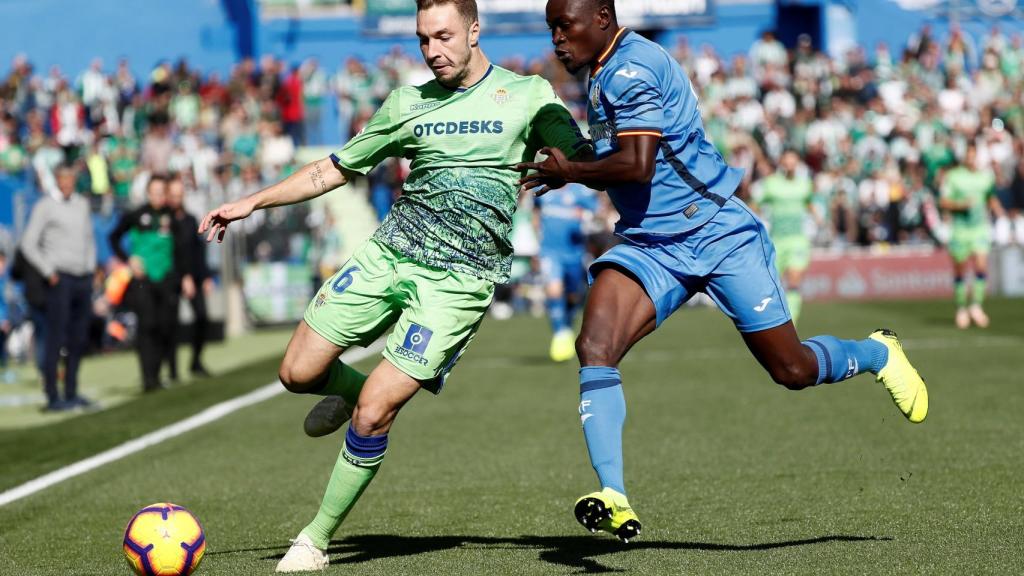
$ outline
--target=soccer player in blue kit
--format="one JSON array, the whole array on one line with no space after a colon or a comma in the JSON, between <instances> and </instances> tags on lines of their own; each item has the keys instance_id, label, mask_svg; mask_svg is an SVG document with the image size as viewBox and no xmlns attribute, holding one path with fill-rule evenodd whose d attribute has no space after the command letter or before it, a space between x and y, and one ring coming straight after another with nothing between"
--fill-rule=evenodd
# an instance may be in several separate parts
<instances>
[{"instance_id":1,"label":"soccer player in blue kit","mask_svg":"<svg viewBox=\"0 0 1024 576\"><path fill-rule=\"evenodd\" d=\"M586 273L584 260L586 253L584 223L597 210L597 199L594 191L579 184L569 184L537 198L535 208L541 240L540 255L541 272L545 283L546 307L553 334L549 354L554 362L563 362L572 359L575 355L573 324L576 308L584 297Z\"/></svg>"},{"instance_id":2,"label":"soccer player in blue kit","mask_svg":"<svg viewBox=\"0 0 1024 576\"><path fill-rule=\"evenodd\" d=\"M539 195L573 181L606 191L621 216L615 231L625 241L597 259L589 269L592 285L576 347L580 365L580 414L590 458L603 489L578 499L574 511L577 521L592 531L603 530L627 541L640 533L641 523L627 501L623 478L621 430L625 417L625 403L618 366L625 353L697 292L706 292L733 321L751 352L776 382L792 390L841 381L870 371L888 391L902 413L912 422L924 421L929 406L925 383L907 359L894 332L879 329L863 340L842 340L832 336L819 336L800 342L774 264L774 248L761 221L734 194L742 174L729 166L706 138L694 89L676 61L660 46L617 24L614 0L549 0L545 11L556 56L572 74L589 67L589 124L598 159L592 162L573 162L555 149L543 149L544 161L520 164L517 168L530 171L519 183Z\"/></svg>"}]
</instances>

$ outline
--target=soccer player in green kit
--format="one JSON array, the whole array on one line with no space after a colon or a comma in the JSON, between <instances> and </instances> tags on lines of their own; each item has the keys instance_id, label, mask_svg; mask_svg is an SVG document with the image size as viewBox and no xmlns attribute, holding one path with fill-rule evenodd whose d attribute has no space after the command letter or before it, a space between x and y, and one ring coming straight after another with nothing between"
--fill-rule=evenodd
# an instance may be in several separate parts
<instances>
[{"instance_id":1,"label":"soccer player in green kit","mask_svg":"<svg viewBox=\"0 0 1024 576\"><path fill-rule=\"evenodd\" d=\"M982 307L986 290L987 262L991 244L991 225L989 215L990 210L998 216L1004 215L1003 208L995 194L995 176L991 170L985 169L978 164L976 145L968 143L962 164L946 172L941 189L940 208L951 215L951 235L948 248L954 264L954 284L956 311L955 321L957 328L966 329L972 322L983 329L989 325L989 319ZM969 266L973 268L975 279L969 305L965 278Z\"/></svg>"},{"instance_id":2,"label":"soccer player in green kit","mask_svg":"<svg viewBox=\"0 0 1024 576\"><path fill-rule=\"evenodd\" d=\"M802 309L801 282L810 260L811 242L805 233L804 226L808 214L813 214L813 183L810 178L797 174L800 159L795 151L787 150L780 160L780 170L762 181L760 197L756 200L760 206L767 207L770 237L776 249L776 267L785 282L786 299L795 325Z\"/></svg>"},{"instance_id":3,"label":"soccer player in green kit","mask_svg":"<svg viewBox=\"0 0 1024 576\"><path fill-rule=\"evenodd\" d=\"M518 163L533 159L538 149L549 145L571 156L590 155L591 147L548 82L536 76L523 77L490 64L479 45L480 28L475 0L417 0L417 34L425 61L435 76L434 82L394 90L361 133L330 158L311 163L287 179L245 199L218 208L206 216L200 231L209 231L208 239L221 238L230 222L247 217L253 210L296 203L319 196L365 173L387 157L412 158L412 169L401 197L374 236L319 291L293 335L280 369L280 381L291 392L328 396L307 416L306 429L311 436L330 433L352 418L317 517L303 529L277 567L278 572L321 570L328 565L327 544L379 468L387 447L388 432L399 410L421 387L438 394L447 375L473 337L492 299L495 283L508 280L512 260L511 227L518 194ZM367 345L391 329L383 359L368 378L337 360L345 348Z\"/></svg>"}]
</instances>

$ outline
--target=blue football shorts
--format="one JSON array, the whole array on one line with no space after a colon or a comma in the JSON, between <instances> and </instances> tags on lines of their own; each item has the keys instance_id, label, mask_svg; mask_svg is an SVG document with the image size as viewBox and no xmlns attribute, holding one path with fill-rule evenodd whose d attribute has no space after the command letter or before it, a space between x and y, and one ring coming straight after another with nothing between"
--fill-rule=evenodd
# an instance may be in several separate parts
<instances>
[{"instance_id":1,"label":"blue football shorts","mask_svg":"<svg viewBox=\"0 0 1024 576\"><path fill-rule=\"evenodd\" d=\"M745 333L761 331L779 326L792 319L775 265L775 251L764 225L741 200L732 196L708 223L697 229L673 237L661 238L627 239L593 262L589 270L588 279L591 283L600 269L613 266L625 269L639 280L656 307L656 320L659 325L698 292L707 293L723 312L732 319L738 330Z\"/></svg>"}]
</instances>

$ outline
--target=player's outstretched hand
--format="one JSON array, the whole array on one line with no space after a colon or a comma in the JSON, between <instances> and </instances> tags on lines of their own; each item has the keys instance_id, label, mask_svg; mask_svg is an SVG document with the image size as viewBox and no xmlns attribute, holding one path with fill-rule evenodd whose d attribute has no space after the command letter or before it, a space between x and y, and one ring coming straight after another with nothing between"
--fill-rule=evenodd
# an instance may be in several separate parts
<instances>
[{"instance_id":1,"label":"player's outstretched hand","mask_svg":"<svg viewBox=\"0 0 1024 576\"><path fill-rule=\"evenodd\" d=\"M563 187L567 181L572 181L571 168L571 163L562 151L556 148L546 147L538 151L547 157L542 162L528 162L517 164L515 169L528 172L518 181L521 189L533 191L535 196L540 196L552 190Z\"/></svg>"},{"instance_id":2,"label":"player's outstretched hand","mask_svg":"<svg viewBox=\"0 0 1024 576\"><path fill-rule=\"evenodd\" d=\"M228 224L234 221L243 219L249 216L253 211L253 206L246 198L239 201L225 204L213 210L206 215L199 228L199 234L203 234L208 232L206 240L210 243L215 237L219 243L223 241L227 228Z\"/></svg>"}]
</instances>

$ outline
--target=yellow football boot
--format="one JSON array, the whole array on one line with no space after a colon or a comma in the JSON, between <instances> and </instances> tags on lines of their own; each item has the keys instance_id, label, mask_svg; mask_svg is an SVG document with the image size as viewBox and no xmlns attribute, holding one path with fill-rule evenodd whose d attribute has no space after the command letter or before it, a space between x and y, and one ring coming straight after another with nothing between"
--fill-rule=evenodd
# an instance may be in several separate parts
<instances>
[{"instance_id":1,"label":"yellow football boot","mask_svg":"<svg viewBox=\"0 0 1024 576\"><path fill-rule=\"evenodd\" d=\"M929 403L927 389L923 379L909 361L904 352L896 334L892 330L880 329L870 334L870 339L877 341L886 346L888 350L888 359L885 365L877 374L876 380L884 385L891 395L896 405L911 423L920 423L927 417Z\"/></svg>"},{"instance_id":2,"label":"yellow football boot","mask_svg":"<svg viewBox=\"0 0 1024 576\"><path fill-rule=\"evenodd\" d=\"M637 515L629 505L625 495L606 487L602 491L589 494L582 497L575 503L574 514L578 522L592 532L603 531L610 533L626 543L640 534L642 527Z\"/></svg>"}]
</instances>

